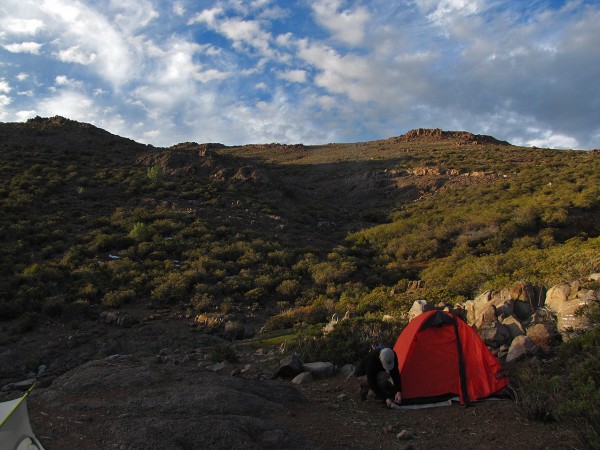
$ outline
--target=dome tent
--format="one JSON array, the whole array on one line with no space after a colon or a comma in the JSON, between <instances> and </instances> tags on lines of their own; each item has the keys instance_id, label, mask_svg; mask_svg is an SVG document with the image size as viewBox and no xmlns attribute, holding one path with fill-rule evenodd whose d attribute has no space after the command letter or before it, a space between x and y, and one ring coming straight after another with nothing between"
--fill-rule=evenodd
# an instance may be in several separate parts
<instances>
[{"instance_id":1,"label":"dome tent","mask_svg":"<svg viewBox=\"0 0 600 450\"><path fill-rule=\"evenodd\" d=\"M403 402L415 403L454 396L459 396L461 404L465 405L500 392L507 386L509 380L497 359L486 346L475 330L457 316L448 312L434 310L422 314L416 317L404 328L393 348L398 357L403 389Z\"/></svg>"},{"instance_id":2,"label":"dome tent","mask_svg":"<svg viewBox=\"0 0 600 450\"><path fill-rule=\"evenodd\" d=\"M30 424L28 415L26 399L29 393L33 389L33 385L22 397L12 400L0 403L0 449L21 450L44 450L41 444L35 437Z\"/></svg>"}]
</instances>

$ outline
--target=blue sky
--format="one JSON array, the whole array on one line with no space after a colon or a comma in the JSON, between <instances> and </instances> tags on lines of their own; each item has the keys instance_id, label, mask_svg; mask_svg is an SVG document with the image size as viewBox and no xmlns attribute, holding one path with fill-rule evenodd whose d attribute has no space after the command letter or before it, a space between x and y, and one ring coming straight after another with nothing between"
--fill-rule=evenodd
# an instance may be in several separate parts
<instances>
[{"instance_id":1,"label":"blue sky","mask_svg":"<svg viewBox=\"0 0 600 450\"><path fill-rule=\"evenodd\" d=\"M273 142L310 144L375 140L400 135L413 128L438 128L488 134L515 144L559 148L600 148L600 1L403 0L310 0L288 1L264 0L172 0L2 0L0 7L0 122L10 122L57 115L92 124L119 135L154 145L169 146L183 141L220 142L228 145Z\"/></svg>"}]
</instances>

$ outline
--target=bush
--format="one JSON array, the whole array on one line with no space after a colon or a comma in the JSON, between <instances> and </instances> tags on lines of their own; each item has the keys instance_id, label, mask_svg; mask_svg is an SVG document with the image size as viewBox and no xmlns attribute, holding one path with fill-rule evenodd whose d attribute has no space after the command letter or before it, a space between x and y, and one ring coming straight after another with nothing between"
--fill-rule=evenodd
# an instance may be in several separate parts
<instances>
[{"instance_id":1,"label":"bush","mask_svg":"<svg viewBox=\"0 0 600 450\"><path fill-rule=\"evenodd\" d=\"M337 365L342 365L347 363L359 365L370 350L382 344L390 347L394 345L401 331L401 326L395 323L385 322L378 320L356 319L341 320L329 334L323 335L320 327L312 327L300 333L298 337L290 343L290 350L297 354L305 361L323 361L332 362Z\"/></svg>"},{"instance_id":2,"label":"bush","mask_svg":"<svg viewBox=\"0 0 600 450\"><path fill-rule=\"evenodd\" d=\"M233 363L238 362L239 358L232 344L228 343L222 343L211 346L209 356L212 362L218 362L227 361Z\"/></svg>"},{"instance_id":3,"label":"bush","mask_svg":"<svg viewBox=\"0 0 600 450\"><path fill-rule=\"evenodd\" d=\"M127 303L135 299L136 295L135 291L131 289L125 289L123 290L119 290L107 292L104 296L102 302L103 305L110 308L118 308Z\"/></svg>"},{"instance_id":4,"label":"bush","mask_svg":"<svg viewBox=\"0 0 600 450\"><path fill-rule=\"evenodd\" d=\"M129 232L128 236L134 239L135 241L140 242L146 241L150 238L151 234L150 230L148 226L141 222L134 223L133 229Z\"/></svg>"}]
</instances>

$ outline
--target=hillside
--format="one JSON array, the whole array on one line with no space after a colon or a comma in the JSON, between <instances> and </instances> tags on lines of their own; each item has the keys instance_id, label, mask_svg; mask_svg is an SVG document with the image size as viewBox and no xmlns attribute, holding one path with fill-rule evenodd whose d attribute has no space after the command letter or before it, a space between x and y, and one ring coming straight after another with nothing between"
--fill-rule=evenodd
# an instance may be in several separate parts
<instances>
[{"instance_id":1,"label":"hillside","mask_svg":"<svg viewBox=\"0 0 600 450\"><path fill-rule=\"evenodd\" d=\"M173 354L210 353L212 347L252 343L273 350L297 337L316 335L332 315L348 313L372 340L397 335L416 296L407 289L409 281L421 280L425 286L418 295L434 303L464 301L487 289L503 289L515 281L526 280L546 286L578 280L600 270L600 152L525 148L465 131L414 130L400 136L374 142L318 145L254 144L230 147L215 143L181 143L165 149L143 145L86 124L58 117L32 119L25 123L0 123L0 386L25 379L45 367L40 397L49 397L53 380L87 363L120 353L151 362ZM329 398L324 407L305 412L307 426L329 418L333 393L353 394L353 387L323 385L305 393L311 400ZM340 353L336 365L354 361L354 355ZM183 385L198 373L186 366ZM573 440L572 431L561 428L556 432ZM501 413L491 407L487 421ZM319 350L304 347L307 356ZM394 319L382 325L383 315ZM94 392L100 402L102 388ZM74 413L72 421L85 420Z\"/></svg>"}]
</instances>

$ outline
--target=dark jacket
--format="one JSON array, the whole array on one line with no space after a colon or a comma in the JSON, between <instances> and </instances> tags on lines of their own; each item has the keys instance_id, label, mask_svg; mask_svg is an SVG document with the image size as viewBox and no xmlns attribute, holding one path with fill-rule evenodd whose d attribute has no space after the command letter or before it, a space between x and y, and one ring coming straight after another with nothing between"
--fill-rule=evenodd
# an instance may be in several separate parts
<instances>
[{"instance_id":1,"label":"dark jacket","mask_svg":"<svg viewBox=\"0 0 600 450\"><path fill-rule=\"evenodd\" d=\"M377 382L377 374L382 371L385 371L378 356L382 349L375 349L368 354L365 363L365 367L367 379L370 388L378 397L385 398L389 396L380 387ZM399 373L397 356L394 352L394 366L390 373L396 392L402 392L400 371Z\"/></svg>"}]
</instances>

